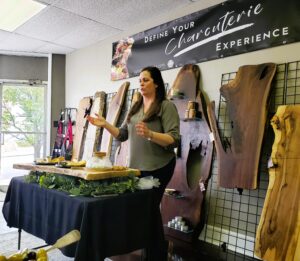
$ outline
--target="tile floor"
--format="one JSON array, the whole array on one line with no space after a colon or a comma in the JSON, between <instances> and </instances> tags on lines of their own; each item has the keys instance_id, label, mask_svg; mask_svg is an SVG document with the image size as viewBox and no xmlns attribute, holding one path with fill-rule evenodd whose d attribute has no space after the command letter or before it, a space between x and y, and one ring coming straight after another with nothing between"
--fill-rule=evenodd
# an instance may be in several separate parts
<instances>
[{"instance_id":1,"label":"tile floor","mask_svg":"<svg viewBox=\"0 0 300 261\"><path fill-rule=\"evenodd\" d=\"M18 252L18 232L16 228L12 228L8 227L4 218L2 212L3 203L5 198L5 187L1 186L0 189L0 254L7 256L13 253ZM36 237L22 230L21 241L21 250L25 248L31 249L36 247L43 246L46 244L43 240ZM62 254L59 249L49 251L48 256L48 261L73 261L74 258L67 257ZM111 261L108 257L103 261Z\"/></svg>"},{"instance_id":2,"label":"tile floor","mask_svg":"<svg viewBox=\"0 0 300 261\"><path fill-rule=\"evenodd\" d=\"M0 248L0 253L6 255L17 252L18 234L17 228L10 228L7 226L2 213L2 208L5 197L5 192L1 191L0 192ZM27 233L22 230L21 241L21 249L28 248L32 248L41 246L46 245L44 241ZM54 250L48 253L49 261L70 261L75 259L73 258L66 257L58 250Z\"/></svg>"}]
</instances>

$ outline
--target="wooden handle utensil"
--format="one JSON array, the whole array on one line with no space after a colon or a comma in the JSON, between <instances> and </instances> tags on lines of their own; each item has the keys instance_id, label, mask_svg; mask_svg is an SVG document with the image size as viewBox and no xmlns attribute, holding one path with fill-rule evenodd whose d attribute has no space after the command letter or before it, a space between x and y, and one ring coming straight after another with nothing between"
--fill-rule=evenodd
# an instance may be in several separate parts
<instances>
[{"instance_id":1,"label":"wooden handle utensil","mask_svg":"<svg viewBox=\"0 0 300 261\"><path fill-rule=\"evenodd\" d=\"M53 245L45 251L48 252L52 250L57 248L61 248L71 244L75 242L79 241L81 236L79 231L77 230L73 230L71 231L62 237L57 240L54 245Z\"/></svg>"}]
</instances>

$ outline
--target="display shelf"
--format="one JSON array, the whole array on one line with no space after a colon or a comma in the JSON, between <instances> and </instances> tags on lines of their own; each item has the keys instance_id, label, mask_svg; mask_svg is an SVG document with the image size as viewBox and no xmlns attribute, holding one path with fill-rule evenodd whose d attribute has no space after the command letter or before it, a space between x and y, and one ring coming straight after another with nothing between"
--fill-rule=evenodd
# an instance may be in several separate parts
<instances>
[{"instance_id":1,"label":"display shelf","mask_svg":"<svg viewBox=\"0 0 300 261\"><path fill-rule=\"evenodd\" d=\"M176 100L180 99L181 100L185 99L185 95L183 94L179 94L175 95L172 95L170 98L170 100Z\"/></svg>"},{"instance_id":2,"label":"display shelf","mask_svg":"<svg viewBox=\"0 0 300 261\"><path fill-rule=\"evenodd\" d=\"M77 108L65 107L67 108L62 109L60 113L60 114L62 117L63 128L64 127L66 127L68 122L68 116L70 115L72 119L72 126L74 126L76 125L76 121L72 118L75 118L77 112ZM56 128L58 127L58 120L54 120L56 121L53 121L53 127Z\"/></svg>"},{"instance_id":3,"label":"display shelf","mask_svg":"<svg viewBox=\"0 0 300 261\"><path fill-rule=\"evenodd\" d=\"M194 231L195 230L191 229L187 231L183 231L179 229L176 229L172 227L170 227L166 224L164 224L164 228L165 227L174 231L186 234L190 234L194 232Z\"/></svg>"},{"instance_id":4,"label":"display shelf","mask_svg":"<svg viewBox=\"0 0 300 261\"><path fill-rule=\"evenodd\" d=\"M185 196L181 194L176 194L178 195L174 194L164 193L164 195L178 199L182 199L186 197Z\"/></svg>"},{"instance_id":5,"label":"display shelf","mask_svg":"<svg viewBox=\"0 0 300 261\"><path fill-rule=\"evenodd\" d=\"M192 118L187 118L181 119L185 122L194 121L200 121L203 119L199 117L194 117Z\"/></svg>"},{"instance_id":6,"label":"display shelf","mask_svg":"<svg viewBox=\"0 0 300 261\"><path fill-rule=\"evenodd\" d=\"M164 195L176 198L177 199L185 198L185 196L183 195L178 191L174 189L172 189L166 188L164 194Z\"/></svg>"}]
</instances>

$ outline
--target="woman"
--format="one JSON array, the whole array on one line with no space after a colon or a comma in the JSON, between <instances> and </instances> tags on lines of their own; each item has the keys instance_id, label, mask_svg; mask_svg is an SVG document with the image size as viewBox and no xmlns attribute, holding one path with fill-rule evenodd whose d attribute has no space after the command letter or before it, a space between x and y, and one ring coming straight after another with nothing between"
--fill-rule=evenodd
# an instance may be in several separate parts
<instances>
[{"instance_id":1,"label":"woman","mask_svg":"<svg viewBox=\"0 0 300 261\"><path fill-rule=\"evenodd\" d=\"M117 140L124 141L128 139L129 143L129 167L140 169L142 177L151 176L160 180L160 186L156 189L155 198L156 204L159 205L165 189L173 174L176 161L174 149L178 145L180 136L179 133L179 116L176 108L174 104L166 99L165 86L159 69L155 67L147 67L141 70L139 77L141 98L131 107L126 120L120 128L115 127L109 123L101 116L93 117L88 117L89 122L98 127L105 127ZM159 240L162 236L162 223L159 219L157 230L158 240L147 252L147 256L148 260L166 260L166 256L167 252L161 247L162 245Z\"/></svg>"},{"instance_id":2,"label":"woman","mask_svg":"<svg viewBox=\"0 0 300 261\"><path fill-rule=\"evenodd\" d=\"M159 69L155 67L145 67L141 72L139 77L141 98L131 107L126 120L120 128L115 127L109 123L101 116L93 117L89 116L88 119L94 126L106 128L117 140L124 141L128 139L129 143L129 168L141 169L141 177L152 176L159 179L161 184L158 190L158 201L160 202L165 188L172 177L176 162L175 157L174 148L177 147L179 140L179 116L176 108L174 104L166 99L165 86Z\"/></svg>"}]
</instances>

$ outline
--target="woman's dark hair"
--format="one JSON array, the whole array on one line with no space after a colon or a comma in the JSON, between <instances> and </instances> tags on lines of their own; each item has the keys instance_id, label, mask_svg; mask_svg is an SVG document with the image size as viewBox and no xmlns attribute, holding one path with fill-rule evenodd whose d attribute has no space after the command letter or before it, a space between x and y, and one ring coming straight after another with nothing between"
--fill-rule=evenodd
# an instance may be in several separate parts
<instances>
[{"instance_id":1,"label":"woman's dark hair","mask_svg":"<svg viewBox=\"0 0 300 261\"><path fill-rule=\"evenodd\" d=\"M141 72L145 71L149 72L151 77L153 81L157 86L156 91L156 97L154 102L152 103L143 120L144 122L148 122L154 119L160 111L162 102L166 99L166 95L165 86L160 70L156 67L149 66L142 69ZM127 118L127 122L130 122L130 118L136 113L138 112L143 103L143 98L144 97L140 96L136 103L133 105L128 114Z\"/></svg>"}]
</instances>

